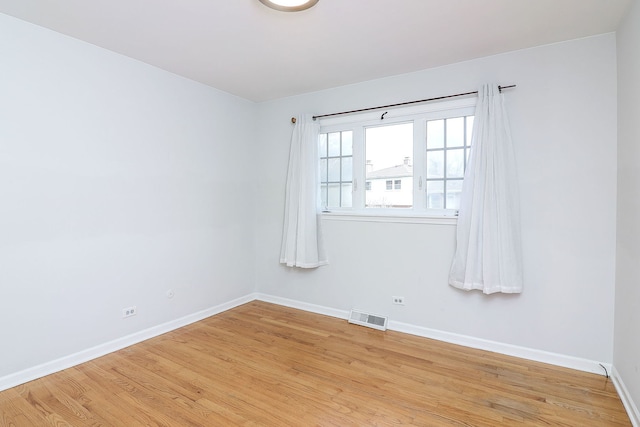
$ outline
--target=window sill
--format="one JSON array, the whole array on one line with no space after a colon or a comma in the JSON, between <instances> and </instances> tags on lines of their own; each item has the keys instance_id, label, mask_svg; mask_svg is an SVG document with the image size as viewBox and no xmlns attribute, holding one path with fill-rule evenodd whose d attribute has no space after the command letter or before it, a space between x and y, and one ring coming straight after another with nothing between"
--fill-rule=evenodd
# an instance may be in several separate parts
<instances>
[{"instance_id":1,"label":"window sill","mask_svg":"<svg viewBox=\"0 0 640 427\"><path fill-rule=\"evenodd\" d=\"M393 223L427 224L444 225L449 225L453 226L457 225L457 217L455 216L420 214L412 212L373 212L351 211L334 211L330 212L322 212L322 220L341 221L374 222Z\"/></svg>"}]
</instances>

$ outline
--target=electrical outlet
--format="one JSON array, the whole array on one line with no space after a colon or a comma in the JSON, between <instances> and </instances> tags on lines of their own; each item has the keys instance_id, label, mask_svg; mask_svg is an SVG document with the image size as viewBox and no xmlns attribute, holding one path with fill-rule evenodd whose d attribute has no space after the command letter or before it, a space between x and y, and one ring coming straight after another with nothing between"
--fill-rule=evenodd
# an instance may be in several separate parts
<instances>
[{"instance_id":1,"label":"electrical outlet","mask_svg":"<svg viewBox=\"0 0 640 427\"><path fill-rule=\"evenodd\" d=\"M130 306L132 307L123 308L122 311L122 317L125 318L133 316L137 314L137 310L136 306Z\"/></svg>"},{"instance_id":2,"label":"electrical outlet","mask_svg":"<svg viewBox=\"0 0 640 427\"><path fill-rule=\"evenodd\" d=\"M393 304L399 305L403 305L405 304L405 300L403 296L393 296L392 298Z\"/></svg>"}]
</instances>

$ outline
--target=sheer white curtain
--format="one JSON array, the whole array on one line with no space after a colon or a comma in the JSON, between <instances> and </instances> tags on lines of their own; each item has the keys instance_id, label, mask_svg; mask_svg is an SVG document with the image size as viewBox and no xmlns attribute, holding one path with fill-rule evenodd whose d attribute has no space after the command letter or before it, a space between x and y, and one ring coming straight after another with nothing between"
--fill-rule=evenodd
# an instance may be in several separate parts
<instances>
[{"instance_id":1,"label":"sheer white curtain","mask_svg":"<svg viewBox=\"0 0 640 427\"><path fill-rule=\"evenodd\" d=\"M478 92L479 97L475 116L470 157L464 179L457 228L457 245L449 276L449 285L466 290L478 289L487 294L498 292L517 293L522 291L523 283L518 191L515 159L504 99L497 85L483 85Z\"/></svg>"},{"instance_id":2,"label":"sheer white curtain","mask_svg":"<svg viewBox=\"0 0 640 427\"><path fill-rule=\"evenodd\" d=\"M290 153L286 186L286 192L284 225L281 248L280 263L291 267L314 268L328 263L322 239L318 189L319 185L318 144L319 124L313 120L310 114L297 117L291 141Z\"/></svg>"}]
</instances>

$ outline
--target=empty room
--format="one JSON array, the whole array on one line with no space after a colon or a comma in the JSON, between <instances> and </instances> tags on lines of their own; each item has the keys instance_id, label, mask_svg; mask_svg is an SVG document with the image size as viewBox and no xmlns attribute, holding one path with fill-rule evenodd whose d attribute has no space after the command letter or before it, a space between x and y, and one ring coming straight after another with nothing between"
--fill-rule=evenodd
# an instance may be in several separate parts
<instances>
[{"instance_id":1,"label":"empty room","mask_svg":"<svg viewBox=\"0 0 640 427\"><path fill-rule=\"evenodd\" d=\"M0 0L0 315L0 426L390 426L640 426L640 281L635 270L640 261L640 0L309 0L111 0Z\"/></svg>"}]
</instances>

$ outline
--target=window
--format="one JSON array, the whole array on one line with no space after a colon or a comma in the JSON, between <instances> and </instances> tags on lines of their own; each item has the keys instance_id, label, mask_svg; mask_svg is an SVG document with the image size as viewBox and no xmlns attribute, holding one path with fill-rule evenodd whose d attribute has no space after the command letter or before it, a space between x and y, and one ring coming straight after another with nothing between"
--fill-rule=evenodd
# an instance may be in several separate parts
<instances>
[{"instance_id":1,"label":"window","mask_svg":"<svg viewBox=\"0 0 640 427\"><path fill-rule=\"evenodd\" d=\"M352 207L352 201L353 178L352 169L352 131L341 131L321 134L319 140L320 174L321 198L324 207Z\"/></svg>"},{"instance_id":2,"label":"window","mask_svg":"<svg viewBox=\"0 0 640 427\"><path fill-rule=\"evenodd\" d=\"M409 160L413 155L413 122L364 127L364 138L366 165L367 169L365 175L366 180L371 183L371 190L365 195L365 208L410 208L413 204L413 196L411 188L404 192L396 191L401 189L401 178L412 180L413 172ZM382 185L384 180L384 192Z\"/></svg>"},{"instance_id":3,"label":"window","mask_svg":"<svg viewBox=\"0 0 640 427\"><path fill-rule=\"evenodd\" d=\"M422 215L454 215L459 206L464 173L469 155L476 98L389 110L382 118L379 112L322 119L319 147L322 206L331 211L345 211L380 215L404 213Z\"/></svg>"},{"instance_id":4,"label":"window","mask_svg":"<svg viewBox=\"0 0 640 427\"><path fill-rule=\"evenodd\" d=\"M391 190L401 190L401 185L402 181L400 180L386 180L386 190L390 191ZM371 181L367 181L368 186L368 190L370 190L371 184L370 186ZM371 203L367 202L367 206L371 205L369 204Z\"/></svg>"},{"instance_id":5,"label":"window","mask_svg":"<svg viewBox=\"0 0 640 427\"><path fill-rule=\"evenodd\" d=\"M470 148L474 116L464 116L462 117L450 118L427 121L426 146L426 187L427 209L459 209L462 185Z\"/></svg>"}]
</instances>

